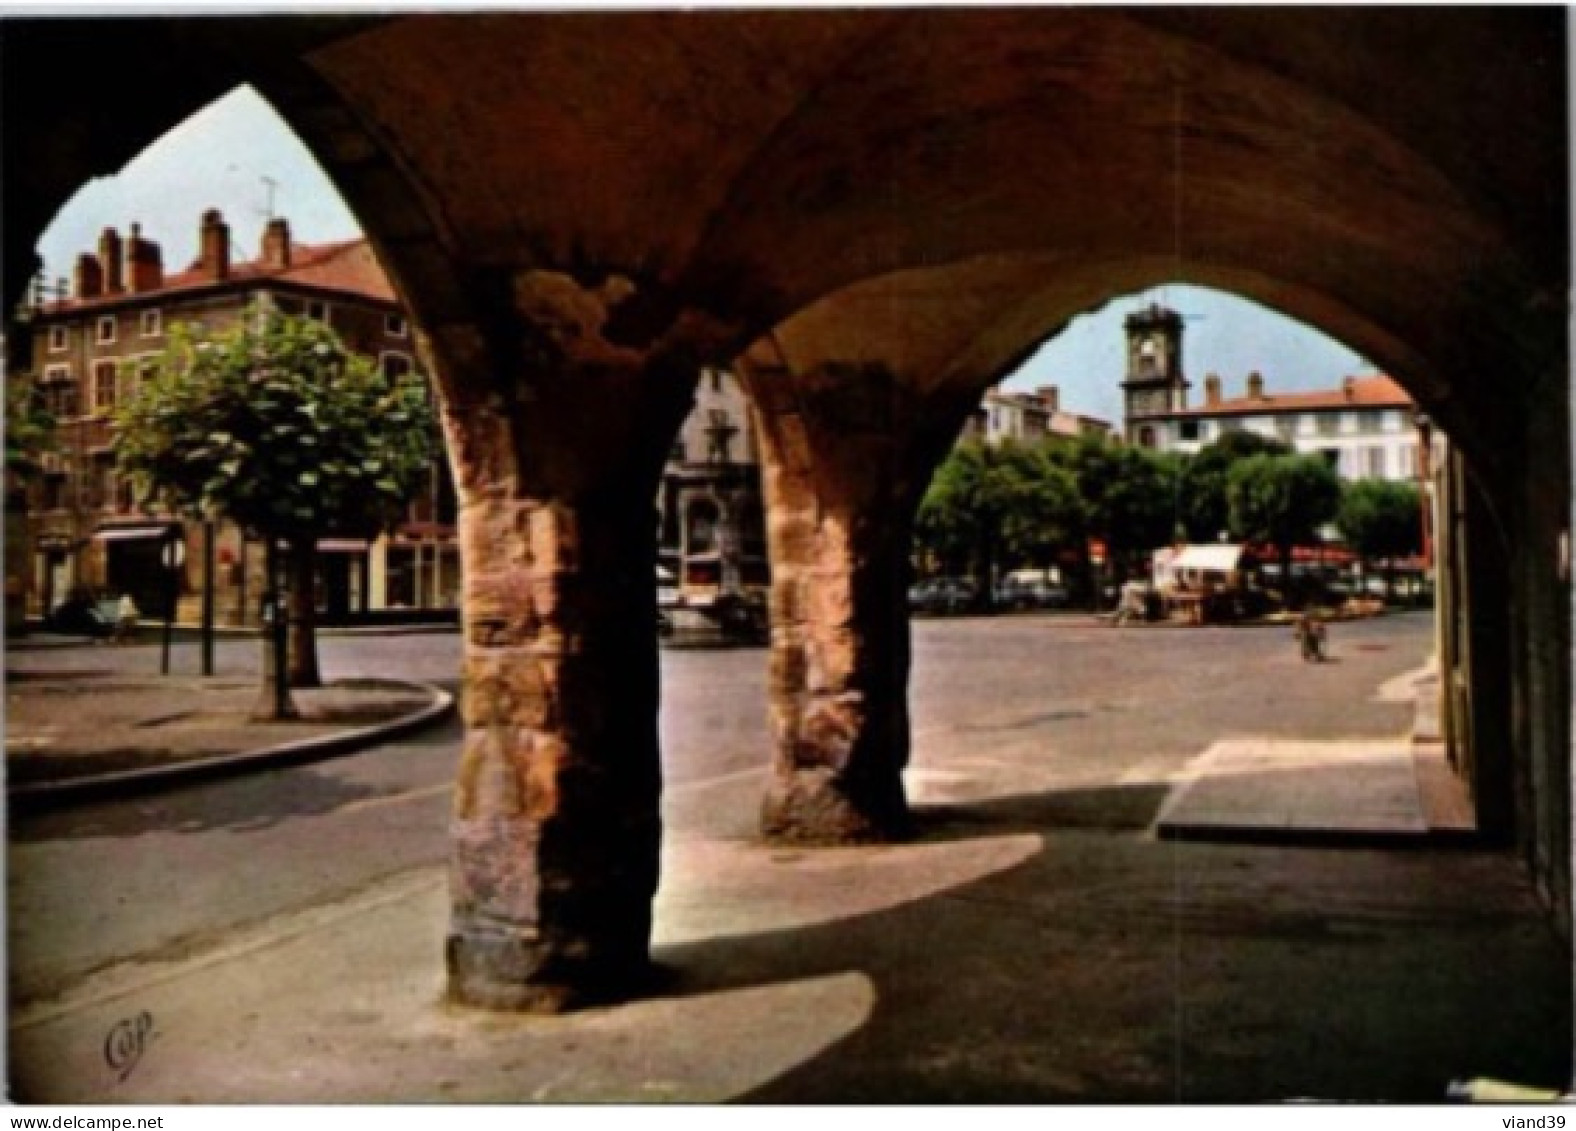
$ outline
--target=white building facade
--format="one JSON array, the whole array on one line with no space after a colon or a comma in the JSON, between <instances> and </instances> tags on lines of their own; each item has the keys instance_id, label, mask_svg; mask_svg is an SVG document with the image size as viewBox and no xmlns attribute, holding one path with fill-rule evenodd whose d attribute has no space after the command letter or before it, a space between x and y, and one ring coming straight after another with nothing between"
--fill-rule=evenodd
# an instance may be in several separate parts
<instances>
[{"instance_id":1,"label":"white building facade","mask_svg":"<svg viewBox=\"0 0 1576 1131\"><path fill-rule=\"evenodd\" d=\"M1258 374L1251 374L1242 397L1224 399L1218 376L1205 379L1205 403L1201 406L1147 415L1131 424L1135 443L1152 449L1194 454L1232 432L1248 432L1287 443L1297 454L1322 454L1345 480L1375 479L1411 481L1418 477L1418 415L1415 403L1398 384L1386 376L1348 377L1337 390L1270 394Z\"/></svg>"},{"instance_id":2,"label":"white building facade","mask_svg":"<svg viewBox=\"0 0 1576 1131\"><path fill-rule=\"evenodd\" d=\"M1377 479L1409 482L1419 477L1418 447L1420 418L1415 403L1400 385L1385 375L1346 377L1337 388L1307 392L1271 393L1258 372L1248 375L1241 396L1226 398L1220 376L1205 377L1203 405L1189 407L1189 383L1182 370L1183 317L1154 303L1126 317L1128 373L1122 383L1125 405L1123 434L1128 443L1158 451L1194 454L1232 432L1246 432L1283 441L1299 454L1319 454L1328 460L1343 480Z\"/></svg>"}]
</instances>

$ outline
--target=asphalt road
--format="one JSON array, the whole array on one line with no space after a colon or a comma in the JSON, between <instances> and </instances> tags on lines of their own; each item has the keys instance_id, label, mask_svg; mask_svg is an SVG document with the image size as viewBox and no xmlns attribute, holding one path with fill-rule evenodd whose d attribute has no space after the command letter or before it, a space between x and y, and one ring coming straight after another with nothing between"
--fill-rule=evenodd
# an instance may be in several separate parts
<instances>
[{"instance_id":1,"label":"asphalt road","mask_svg":"<svg viewBox=\"0 0 1576 1131\"><path fill-rule=\"evenodd\" d=\"M1066 791L1067 802L1052 819L1125 825L1150 819L1165 793L1157 784L1218 738L1244 734L1312 738L1396 735L1406 730L1411 708L1374 698L1381 683L1419 667L1431 649L1432 618L1424 613L1335 626L1329 665L1304 665L1286 628L1115 628L1080 617L1037 616L916 621L912 697L914 751L908 786L920 810L945 805L950 781L997 781L1005 799L1025 786ZM13 1006L47 998L94 970L133 956L154 961L193 953L239 927L287 911L339 899L397 873L445 859L447 810L459 731L454 724L340 760L13 820L7 861L10 987ZM664 652L665 817L671 841L695 832L748 839L769 753L764 703L766 652L754 650ZM325 677L393 675L454 686L461 651L457 634L327 637L321 642ZM11 668L158 667L157 648L48 650L7 655ZM222 675L255 670L256 645L234 642L219 651ZM177 655L177 671L195 671L194 647Z\"/></svg>"}]
</instances>

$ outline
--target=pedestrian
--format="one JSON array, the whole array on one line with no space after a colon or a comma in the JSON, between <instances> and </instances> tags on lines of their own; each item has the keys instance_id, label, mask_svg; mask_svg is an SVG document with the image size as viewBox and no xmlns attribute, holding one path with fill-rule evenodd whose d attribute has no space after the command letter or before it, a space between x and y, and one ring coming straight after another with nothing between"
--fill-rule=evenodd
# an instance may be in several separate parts
<instances>
[{"instance_id":1,"label":"pedestrian","mask_svg":"<svg viewBox=\"0 0 1576 1131\"><path fill-rule=\"evenodd\" d=\"M1294 634L1299 643L1301 655L1304 661L1319 662L1324 660L1327 635L1327 630L1322 620L1310 611L1304 610L1298 617L1295 623Z\"/></svg>"},{"instance_id":2,"label":"pedestrian","mask_svg":"<svg viewBox=\"0 0 1576 1131\"><path fill-rule=\"evenodd\" d=\"M118 602L116 623L114 628L113 641L117 643L128 643L134 636L140 613L130 593L123 593Z\"/></svg>"}]
</instances>

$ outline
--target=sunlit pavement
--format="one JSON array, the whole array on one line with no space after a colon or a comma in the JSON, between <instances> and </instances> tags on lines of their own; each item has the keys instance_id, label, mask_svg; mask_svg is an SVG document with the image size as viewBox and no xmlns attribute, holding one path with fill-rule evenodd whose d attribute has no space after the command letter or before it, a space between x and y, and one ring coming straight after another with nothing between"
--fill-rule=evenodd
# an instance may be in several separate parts
<instances>
[{"instance_id":1,"label":"sunlit pavement","mask_svg":"<svg viewBox=\"0 0 1576 1131\"><path fill-rule=\"evenodd\" d=\"M667 843L654 943L667 980L648 1000L554 1019L503 1017L441 1005L444 813L454 736L127 806L95 806L12 829L12 1083L22 1098L77 1100L1169 1101L1316 1098L1440 1100L1450 1080L1483 1077L1562 1085L1568 1053L1566 961L1512 858L1470 850L1299 848L1161 842L1151 826L1189 767L1218 741L1355 742L1403 735L1411 709L1377 692L1426 658L1429 618L1406 616L1338 628L1332 665L1302 666L1288 632L1269 629L1142 630L1051 617L918 621L915 631L913 798L922 832L910 845L829 851L768 849L752 839L765 747L762 652L672 653L664 657ZM329 641L324 658L335 677L377 657L410 678L441 679L458 657L457 640Z\"/></svg>"}]
</instances>

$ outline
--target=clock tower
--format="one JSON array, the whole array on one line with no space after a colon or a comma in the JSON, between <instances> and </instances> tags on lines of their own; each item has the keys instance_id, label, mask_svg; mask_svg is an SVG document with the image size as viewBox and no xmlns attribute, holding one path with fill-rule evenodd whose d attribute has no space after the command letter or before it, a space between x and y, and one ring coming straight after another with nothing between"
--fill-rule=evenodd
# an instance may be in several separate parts
<instances>
[{"instance_id":1,"label":"clock tower","mask_svg":"<svg viewBox=\"0 0 1576 1131\"><path fill-rule=\"evenodd\" d=\"M1182 346L1183 320L1177 312L1153 303L1147 307L1129 314L1124 322L1127 339L1127 374L1122 383L1124 394L1124 433L1128 443L1149 447L1157 446L1157 427L1145 421L1149 418L1185 409L1188 384L1182 373Z\"/></svg>"}]
</instances>

